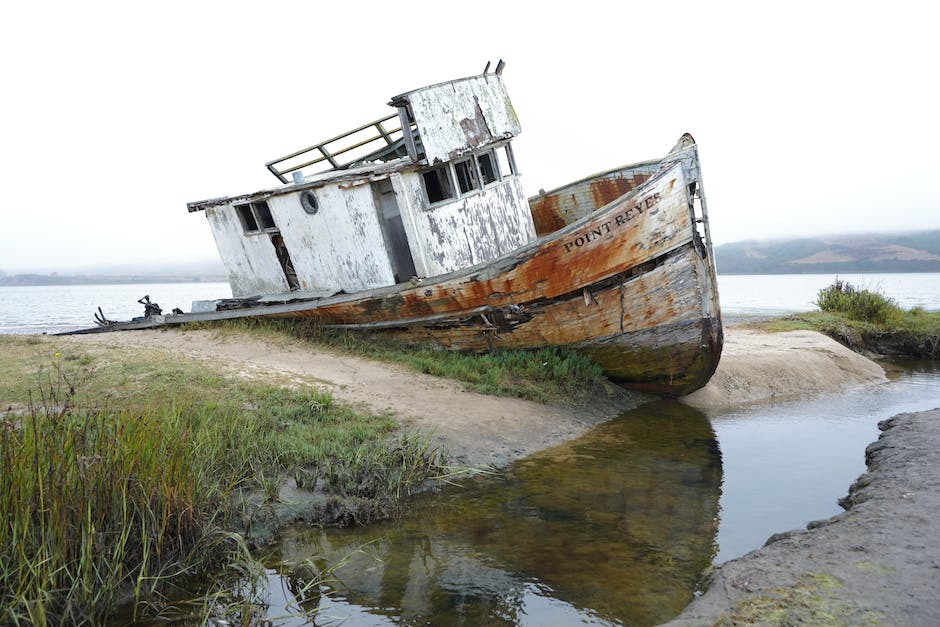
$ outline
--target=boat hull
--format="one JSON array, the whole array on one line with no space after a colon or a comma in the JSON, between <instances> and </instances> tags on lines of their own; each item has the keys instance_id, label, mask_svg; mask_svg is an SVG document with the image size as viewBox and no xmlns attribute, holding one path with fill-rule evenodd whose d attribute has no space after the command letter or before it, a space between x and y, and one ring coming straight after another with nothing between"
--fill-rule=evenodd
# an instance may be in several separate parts
<instances>
[{"instance_id":1,"label":"boat hull","mask_svg":"<svg viewBox=\"0 0 940 627\"><path fill-rule=\"evenodd\" d=\"M264 316L313 318L323 326L369 333L413 344L429 344L461 352L565 346L596 360L610 379L627 387L665 394L686 394L705 384L717 366L723 343L716 282L709 241L697 230L707 217L697 215L693 201L701 189L696 149L689 138L662 161L641 163L627 182L625 170L608 172L533 199L534 214L540 204L556 211L549 218L553 232L498 259L457 272L370 291L308 299L288 292L278 298L266 297L264 305L249 301L224 303L225 311L154 317L152 326L200 320Z\"/></svg>"}]
</instances>

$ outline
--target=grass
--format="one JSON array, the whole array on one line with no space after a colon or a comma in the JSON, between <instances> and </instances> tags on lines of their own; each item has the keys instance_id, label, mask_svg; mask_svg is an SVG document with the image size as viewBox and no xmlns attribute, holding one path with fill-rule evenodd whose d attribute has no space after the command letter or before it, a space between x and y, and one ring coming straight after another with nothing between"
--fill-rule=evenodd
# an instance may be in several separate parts
<instances>
[{"instance_id":1,"label":"grass","mask_svg":"<svg viewBox=\"0 0 940 627\"><path fill-rule=\"evenodd\" d=\"M905 311L891 298L876 290L858 288L849 283L836 279L832 285L820 290L816 301L819 311L799 314L760 323L761 328L768 331L813 330L826 334L855 350L867 350L878 354L897 355L929 359L940 359L940 312L929 312L917 307Z\"/></svg>"},{"instance_id":2,"label":"grass","mask_svg":"<svg viewBox=\"0 0 940 627\"><path fill-rule=\"evenodd\" d=\"M303 342L381 361L402 364L418 372L465 382L471 390L486 394L521 398L541 402L579 398L607 382L600 367L584 356L563 348L547 348L535 351L501 350L483 354L460 353L426 346L413 346L360 334L322 329L313 321L265 319L241 319L211 323L195 323L187 328L208 328L223 333L250 333L262 336L268 341L290 343Z\"/></svg>"},{"instance_id":3,"label":"grass","mask_svg":"<svg viewBox=\"0 0 940 627\"><path fill-rule=\"evenodd\" d=\"M202 365L158 355L108 349L98 352L70 352L55 339L0 336L0 565L0 624L99 623L129 598L138 608L158 598L157 593L172 581L230 567L233 561L248 559L244 540L236 532L240 514L239 494L258 493L265 502L277 500L281 482L299 472L324 475L306 486L339 497L392 501L441 471L443 460L428 438L411 434L389 437L397 425L386 416L363 415L334 403L330 395L310 389L290 390L221 376Z\"/></svg>"}]
</instances>

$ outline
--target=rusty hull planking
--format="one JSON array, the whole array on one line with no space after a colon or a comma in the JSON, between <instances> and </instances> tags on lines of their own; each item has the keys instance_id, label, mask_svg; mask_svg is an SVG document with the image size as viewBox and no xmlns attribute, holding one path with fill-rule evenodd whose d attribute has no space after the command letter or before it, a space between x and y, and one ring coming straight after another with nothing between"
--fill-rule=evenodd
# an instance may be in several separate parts
<instances>
[{"instance_id":1,"label":"rusty hull planking","mask_svg":"<svg viewBox=\"0 0 940 627\"><path fill-rule=\"evenodd\" d=\"M662 161L651 161L612 170L586 178L529 199L530 208L538 235L543 236L554 232L582 218L631 191L651 178L662 166Z\"/></svg>"},{"instance_id":2,"label":"rusty hull planking","mask_svg":"<svg viewBox=\"0 0 940 627\"><path fill-rule=\"evenodd\" d=\"M587 288L588 298L581 289L559 298L507 310L496 310L462 319L386 330L383 335L402 342L434 345L451 350L482 352L494 348L529 348L535 346L566 346L585 354L598 363L611 380L655 393L683 394L698 388L708 380L716 367L722 339L720 321L704 312L702 305L707 289L703 284L705 267L695 248L690 245L677 250L649 271L632 277L619 275Z\"/></svg>"}]
</instances>

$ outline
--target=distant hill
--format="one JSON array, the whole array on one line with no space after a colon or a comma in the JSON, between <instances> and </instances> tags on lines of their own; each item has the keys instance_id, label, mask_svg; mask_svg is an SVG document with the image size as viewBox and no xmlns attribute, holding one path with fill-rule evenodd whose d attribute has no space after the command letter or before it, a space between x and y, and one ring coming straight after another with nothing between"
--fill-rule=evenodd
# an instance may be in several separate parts
<instances>
[{"instance_id":1,"label":"distant hill","mask_svg":"<svg viewBox=\"0 0 940 627\"><path fill-rule=\"evenodd\" d=\"M227 282L227 276L221 262L214 260L195 261L156 265L138 263L54 271L41 270L12 273L0 271L0 286L62 285L115 284L151 283L212 282Z\"/></svg>"},{"instance_id":2,"label":"distant hill","mask_svg":"<svg viewBox=\"0 0 940 627\"><path fill-rule=\"evenodd\" d=\"M796 239L759 241L753 240L730 243L716 247L715 252L717 269L720 274L787 274L883 272L940 272L940 230L907 233L883 234L844 235Z\"/></svg>"}]
</instances>

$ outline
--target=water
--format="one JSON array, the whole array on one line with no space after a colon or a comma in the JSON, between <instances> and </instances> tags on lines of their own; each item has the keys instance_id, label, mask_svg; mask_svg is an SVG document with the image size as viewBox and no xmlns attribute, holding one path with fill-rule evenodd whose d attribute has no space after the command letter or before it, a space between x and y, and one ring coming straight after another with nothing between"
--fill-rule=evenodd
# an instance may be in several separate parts
<instances>
[{"instance_id":1,"label":"water","mask_svg":"<svg viewBox=\"0 0 940 627\"><path fill-rule=\"evenodd\" d=\"M847 393L820 396L789 402L728 411L710 417L723 455L723 476L717 562L727 561L760 546L772 533L803 527L811 520L827 518L842 511L837 503L857 476L865 471L864 448L878 437L877 423L899 413L923 411L940 407L940 364L919 363L894 373L890 383L873 385Z\"/></svg>"},{"instance_id":2,"label":"water","mask_svg":"<svg viewBox=\"0 0 940 627\"><path fill-rule=\"evenodd\" d=\"M93 314L100 305L109 319L128 320L143 313L143 307L136 301L147 293L168 312L175 307L190 312L192 300L207 300L232 297L227 283L173 283L169 284L145 284L0 287L0 333L49 333L94 326ZM747 318L772 316L811 310L819 290L831 284L836 276L830 274L818 275L720 275L718 279L722 310L726 323L733 323ZM940 273L913 273L909 274L850 274L838 276L858 286L880 289L906 307L921 306L928 310L940 310Z\"/></svg>"},{"instance_id":3,"label":"water","mask_svg":"<svg viewBox=\"0 0 940 627\"><path fill-rule=\"evenodd\" d=\"M700 576L714 556L722 465L714 433L705 415L679 403L656 403L596 428L585 437L519 461L495 477L481 477L439 494L427 494L411 504L405 518L365 528L339 529L294 528L262 556L269 565L268 617L316 611L318 623L341 622L345 625L405 624L522 624L652 624L676 614L689 602ZM300 603L293 594L303 586L289 574L293 566L310 558L321 570L346 558L345 564L333 573L334 580ZM284 619L277 624L303 624L304 618Z\"/></svg>"},{"instance_id":4,"label":"water","mask_svg":"<svg viewBox=\"0 0 940 627\"><path fill-rule=\"evenodd\" d=\"M900 412L925 410L940 406L940 372L935 365L915 364L897 372L892 382L852 392L707 415L678 403L663 401L640 407L576 440L517 462L495 477L484 477L413 501L405 518L365 528L340 529L292 528L261 556L269 568L261 601L276 625L323 624L362 625L407 624L518 624L522 625L609 624L654 625L675 616L693 597L706 567L760 547L769 535L841 512L836 502L864 469L864 446L877 438L877 422ZM296 575L298 565L307 563L322 570L341 563L324 584L303 591L305 579Z\"/></svg>"},{"instance_id":5,"label":"water","mask_svg":"<svg viewBox=\"0 0 940 627\"><path fill-rule=\"evenodd\" d=\"M148 295L168 313L174 308L190 311L193 300L206 300L232 297L228 283L207 282L203 283L174 283L44 286L0 286L0 334L39 333L52 333L95 326L94 315L99 305L109 320L129 320L143 314L143 306L136 302L143 296Z\"/></svg>"},{"instance_id":6,"label":"water","mask_svg":"<svg viewBox=\"0 0 940 627\"><path fill-rule=\"evenodd\" d=\"M726 323L753 317L777 316L816 309L814 303L820 290L832 284L836 276L832 274L808 274L804 275L718 275L718 283L722 312ZM917 273L875 274L839 274L839 279L861 288L877 290L894 299L904 308L919 306L927 310L940 310L940 273Z\"/></svg>"}]
</instances>

